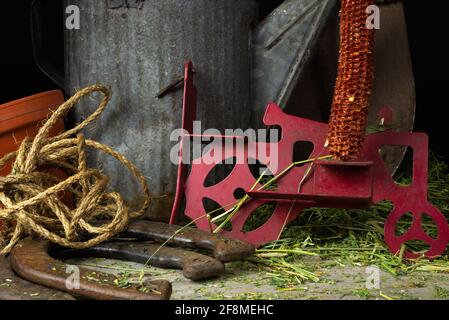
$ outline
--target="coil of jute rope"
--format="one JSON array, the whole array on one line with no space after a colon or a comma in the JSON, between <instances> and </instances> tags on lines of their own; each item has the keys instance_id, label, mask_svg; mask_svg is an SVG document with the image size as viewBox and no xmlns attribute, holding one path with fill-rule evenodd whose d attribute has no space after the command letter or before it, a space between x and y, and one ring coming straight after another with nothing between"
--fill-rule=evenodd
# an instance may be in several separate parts
<instances>
[{"instance_id":1,"label":"coil of jute rope","mask_svg":"<svg viewBox=\"0 0 449 320\"><path fill-rule=\"evenodd\" d=\"M73 96L54 111L33 139L28 138L23 141L17 151L9 154L0 159L0 168L12 162L12 170L8 176L0 177L0 218L3 222L2 236L3 244L1 254L7 254L20 239L29 236L40 236L63 246L79 249L91 247L108 240L126 228L129 219L141 216L150 205L150 193L144 176L126 157L107 146L95 141L87 139L80 132L88 125L96 120L105 109L110 99L110 91L102 85L93 85L80 90ZM115 158L127 167L140 184L144 197L143 205L138 210L132 210L125 202L121 195L107 189L110 178L98 169L88 167L86 161L86 152L88 148L96 149ZM53 137L49 137L49 132L53 125L83 98L94 93L101 93L103 97L97 109L82 122L73 128ZM60 180L41 168L62 168L67 174L67 178ZM73 198L73 205L67 205L63 199L63 193L69 193ZM103 224L98 225L100 217Z\"/></svg>"}]
</instances>

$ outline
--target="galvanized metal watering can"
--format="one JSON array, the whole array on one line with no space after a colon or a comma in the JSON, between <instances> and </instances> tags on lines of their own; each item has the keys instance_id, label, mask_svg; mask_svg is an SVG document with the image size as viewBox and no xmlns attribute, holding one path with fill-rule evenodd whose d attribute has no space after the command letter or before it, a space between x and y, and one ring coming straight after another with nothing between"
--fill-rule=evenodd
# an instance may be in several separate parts
<instances>
[{"instance_id":1,"label":"galvanized metal watering can","mask_svg":"<svg viewBox=\"0 0 449 320\"><path fill-rule=\"evenodd\" d=\"M160 90L183 75L183 62L191 59L196 67L196 83L199 90L198 115L203 127L216 129L256 127L260 124L267 102L274 101L282 107L287 107L330 15L336 17L338 0L286 0L262 22L258 21L258 0L65 0L65 6L75 5L80 11L79 29L65 29L65 74L63 86L69 96L77 89L93 83L102 83L110 87L114 94L109 107L93 129L86 131L86 135L108 145L124 154L142 170L148 179L154 197L149 216L156 219L169 219L176 183L176 167L169 159L174 142L170 141L170 134L181 125L182 90L171 93L160 99L155 96ZM101 165L113 178L113 187L137 203L137 188L119 164L98 155L90 158L94 165ZM72 116L78 122L95 108L94 101L84 101ZM62 78L47 72L57 81ZM409 120L403 127L412 127Z\"/></svg>"}]
</instances>

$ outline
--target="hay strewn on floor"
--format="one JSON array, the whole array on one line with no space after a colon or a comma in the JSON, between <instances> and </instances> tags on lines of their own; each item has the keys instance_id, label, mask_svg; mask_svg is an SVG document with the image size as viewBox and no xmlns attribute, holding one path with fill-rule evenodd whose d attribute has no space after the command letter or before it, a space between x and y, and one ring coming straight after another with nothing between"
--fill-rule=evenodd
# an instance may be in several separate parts
<instances>
[{"instance_id":1,"label":"hay strewn on floor","mask_svg":"<svg viewBox=\"0 0 449 320\"><path fill-rule=\"evenodd\" d=\"M342 265L370 266L375 265L388 272L395 275L410 273L417 270L426 271L449 272L449 250L440 258L434 260L420 259L416 261L407 261L390 253L383 240L383 222L393 207L388 201L373 206L370 210L314 209L309 209L303 212L298 220L284 230L280 239L259 249L256 257L249 260L254 263L261 266L279 287L287 290L306 281L320 281L320 271L327 266ZM436 154L431 154L429 164L429 201L435 205L449 218L449 172L448 167ZM410 168L411 162L408 156L395 178L398 183L408 185L411 181ZM436 226L430 221L425 224L426 231L430 234L437 234ZM420 243L411 243L409 248L417 252L425 249L425 245ZM401 220L400 230L406 231L411 226L411 221ZM315 259L304 259L311 256Z\"/></svg>"}]
</instances>

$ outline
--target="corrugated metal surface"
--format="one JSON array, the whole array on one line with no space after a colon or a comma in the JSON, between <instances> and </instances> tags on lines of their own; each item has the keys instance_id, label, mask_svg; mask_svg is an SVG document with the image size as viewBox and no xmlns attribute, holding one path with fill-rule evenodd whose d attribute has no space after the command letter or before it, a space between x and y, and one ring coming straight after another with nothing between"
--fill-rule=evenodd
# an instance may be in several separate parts
<instances>
[{"instance_id":1,"label":"corrugated metal surface","mask_svg":"<svg viewBox=\"0 0 449 320\"><path fill-rule=\"evenodd\" d=\"M176 168L170 161L170 149L175 144L170 142L170 133L181 124L181 90L160 100L154 97L158 91L182 74L184 61L190 59L195 63L197 73L196 77L199 90L199 119L203 120L203 128L247 128L251 117L250 106L250 64L249 45L250 27L256 17L256 0L145 0L140 9L123 7L110 9L106 0L70 0L67 4L78 5L81 11L81 30L65 30L66 60L66 84L67 94L73 94L75 90L93 83L102 83L110 87L114 94L108 109L94 127L86 132L87 136L102 142L123 153L141 169L148 179L152 194L156 197L150 210L151 217L167 218L169 214L176 180ZM94 165L101 165L113 178L112 186L136 203L139 192L126 170L115 161L101 155L97 155L91 158ZM96 107L95 100L85 99L73 114L78 122Z\"/></svg>"}]
</instances>

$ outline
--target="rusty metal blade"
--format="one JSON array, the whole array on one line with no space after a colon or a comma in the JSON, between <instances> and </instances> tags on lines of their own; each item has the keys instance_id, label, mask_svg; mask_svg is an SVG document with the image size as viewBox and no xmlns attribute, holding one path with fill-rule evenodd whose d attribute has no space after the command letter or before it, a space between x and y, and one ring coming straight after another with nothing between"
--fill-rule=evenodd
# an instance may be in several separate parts
<instances>
[{"instance_id":1,"label":"rusty metal blade","mask_svg":"<svg viewBox=\"0 0 449 320\"><path fill-rule=\"evenodd\" d=\"M145 284L149 292L140 291L135 285L128 288L120 288L114 285L115 276L106 273L96 272L96 281L89 280L92 271L85 268L79 267L79 289L68 286L66 282L71 273L66 273L68 269L68 265L63 262L50 257L49 252L51 245L49 241L35 240L31 240L27 239L22 241L14 247L10 256L11 268L21 277L29 281L72 294L78 295L89 298L103 300L115 300L119 299L134 300L165 300L170 298L172 288L170 283L165 280L156 280Z\"/></svg>"}]
</instances>

